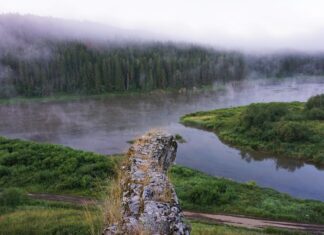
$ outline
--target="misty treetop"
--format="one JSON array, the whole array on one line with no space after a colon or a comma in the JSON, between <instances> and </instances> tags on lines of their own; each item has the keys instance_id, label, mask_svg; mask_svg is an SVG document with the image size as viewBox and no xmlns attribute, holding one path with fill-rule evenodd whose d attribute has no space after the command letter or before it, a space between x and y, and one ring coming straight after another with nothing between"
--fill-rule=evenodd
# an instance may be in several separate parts
<instances>
[{"instance_id":1,"label":"misty treetop","mask_svg":"<svg viewBox=\"0 0 324 235\"><path fill-rule=\"evenodd\" d=\"M106 47L77 42L49 43L52 52L50 58L36 58L32 59L20 58L12 54L7 54L0 59L0 63L7 68L6 76L1 81L0 96L5 97L18 95L27 96L45 96L57 93L71 93L94 94L109 92L140 91L148 91L156 89L191 87L211 84L213 81L220 80L242 79L245 75L245 65L242 55L237 53L215 51L196 46L180 46L169 44L127 45L115 47Z\"/></svg>"}]
</instances>

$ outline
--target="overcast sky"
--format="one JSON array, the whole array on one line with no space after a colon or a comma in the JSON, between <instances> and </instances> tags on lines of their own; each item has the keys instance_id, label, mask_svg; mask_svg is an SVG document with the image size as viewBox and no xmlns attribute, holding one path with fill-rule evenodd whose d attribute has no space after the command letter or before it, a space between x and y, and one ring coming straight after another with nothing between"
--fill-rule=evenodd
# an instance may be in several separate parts
<instances>
[{"instance_id":1,"label":"overcast sky","mask_svg":"<svg viewBox=\"0 0 324 235\"><path fill-rule=\"evenodd\" d=\"M70 19L94 21L128 29L144 30L163 35L169 38L203 43L236 49L260 50L275 49L286 49L324 51L324 0L194 0L105 0L92 0L88 1L76 0L0 0L0 13L13 13L32 14L46 16L51 16Z\"/></svg>"}]
</instances>

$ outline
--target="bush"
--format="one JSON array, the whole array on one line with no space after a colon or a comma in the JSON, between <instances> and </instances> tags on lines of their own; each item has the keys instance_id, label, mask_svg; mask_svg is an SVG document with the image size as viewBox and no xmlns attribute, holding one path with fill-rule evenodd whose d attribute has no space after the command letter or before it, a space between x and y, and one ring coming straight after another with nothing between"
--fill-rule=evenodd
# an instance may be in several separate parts
<instances>
[{"instance_id":1,"label":"bush","mask_svg":"<svg viewBox=\"0 0 324 235\"><path fill-rule=\"evenodd\" d=\"M297 122L278 122L275 126L275 132L278 137L281 141L287 142L304 141L308 140L311 135L310 131L307 126Z\"/></svg>"},{"instance_id":2,"label":"bush","mask_svg":"<svg viewBox=\"0 0 324 235\"><path fill-rule=\"evenodd\" d=\"M248 129L252 128L251 127L263 129L267 126L267 123L275 122L280 120L283 116L287 114L288 110L287 105L283 103L269 103L267 104L253 104L249 105L245 111L243 111L240 117L240 124L243 128Z\"/></svg>"},{"instance_id":3,"label":"bush","mask_svg":"<svg viewBox=\"0 0 324 235\"><path fill-rule=\"evenodd\" d=\"M235 199L235 191L230 188L223 182L216 183L199 182L191 187L187 189L187 197L186 195L187 200L194 204L198 205L207 206L212 204L216 205L219 204L219 205L228 203L234 199Z\"/></svg>"},{"instance_id":4,"label":"bush","mask_svg":"<svg viewBox=\"0 0 324 235\"><path fill-rule=\"evenodd\" d=\"M194 186L193 186L191 190L188 192L188 196L190 200L192 203L205 205L210 204L217 204L219 201L220 195L216 188L210 187L210 185L202 184L198 184Z\"/></svg>"},{"instance_id":5,"label":"bush","mask_svg":"<svg viewBox=\"0 0 324 235\"><path fill-rule=\"evenodd\" d=\"M258 184L254 181L249 181L244 184L249 188L255 188L257 185Z\"/></svg>"},{"instance_id":6,"label":"bush","mask_svg":"<svg viewBox=\"0 0 324 235\"><path fill-rule=\"evenodd\" d=\"M22 204L28 200L28 199L24 192L16 188L8 188L1 192L0 195L0 205L3 206L15 207Z\"/></svg>"},{"instance_id":7,"label":"bush","mask_svg":"<svg viewBox=\"0 0 324 235\"><path fill-rule=\"evenodd\" d=\"M324 94L319 95L315 96L314 96L308 99L308 100L305 105L305 109L307 118L314 120L324 120Z\"/></svg>"},{"instance_id":8,"label":"bush","mask_svg":"<svg viewBox=\"0 0 324 235\"><path fill-rule=\"evenodd\" d=\"M306 111L307 118L311 119L312 120L324 120L324 110L317 108L313 108L311 109Z\"/></svg>"},{"instance_id":9,"label":"bush","mask_svg":"<svg viewBox=\"0 0 324 235\"><path fill-rule=\"evenodd\" d=\"M305 108L308 110L310 110L314 108L318 108L319 109L324 110L324 94L320 94L322 95L317 95L310 98L308 100L305 105Z\"/></svg>"}]
</instances>

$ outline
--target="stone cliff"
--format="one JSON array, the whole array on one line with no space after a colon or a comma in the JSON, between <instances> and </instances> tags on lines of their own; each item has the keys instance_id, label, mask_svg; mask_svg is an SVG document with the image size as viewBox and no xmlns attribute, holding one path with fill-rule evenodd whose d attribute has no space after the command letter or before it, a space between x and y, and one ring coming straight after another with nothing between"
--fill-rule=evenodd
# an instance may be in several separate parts
<instances>
[{"instance_id":1,"label":"stone cliff","mask_svg":"<svg viewBox=\"0 0 324 235\"><path fill-rule=\"evenodd\" d=\"M177 144L173 137L160 131L152 131L139 138L129 149L127 161L122 168L123 172L120 182L120 186L122 189L122 209L122 217L121 221L106 228L104 232L105 235L118 234L190 234L190 229L183 221L183 216L176 193L167 176L167 170L173 163L176 157Z\"/></svg>"}]
</instances>

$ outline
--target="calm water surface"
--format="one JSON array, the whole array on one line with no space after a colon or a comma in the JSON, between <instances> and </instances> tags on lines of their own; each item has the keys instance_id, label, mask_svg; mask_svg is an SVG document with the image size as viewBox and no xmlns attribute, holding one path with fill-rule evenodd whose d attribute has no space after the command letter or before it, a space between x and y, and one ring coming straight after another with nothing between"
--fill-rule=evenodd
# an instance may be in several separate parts
<instances>
[{"instance_id":1,"label":"calm water surface","mask_svg":"<svg viewBox=\"0 0 324 235\"><path fill-rule=\"evenodd\" d=\"M243 105L255 102L284 101L305 101L312 95L324 93L324 78L295 79L291 78L279 80L257 80L218 85L221 89L197 93L144 95L116 97L110 97L98 99L85 99L74 101L20 104L0 106L0 135L37 141L61 144L75 148L107 154L124 152L128 147L127 142L151 128L163 128L173 133L180 133L188 142L180 145L178 150L177 163L183 165L200 170L214 176L221 176L243 182L254 180L261 186L270 187L298 197L316 199L324 201L324 169L319 169L312 165L302 163L298 161L253 153L246 153L222 143L215 134L197 129L185 127L178 123L180 116L191 112Z\"/></svg>"}]
</instances>

